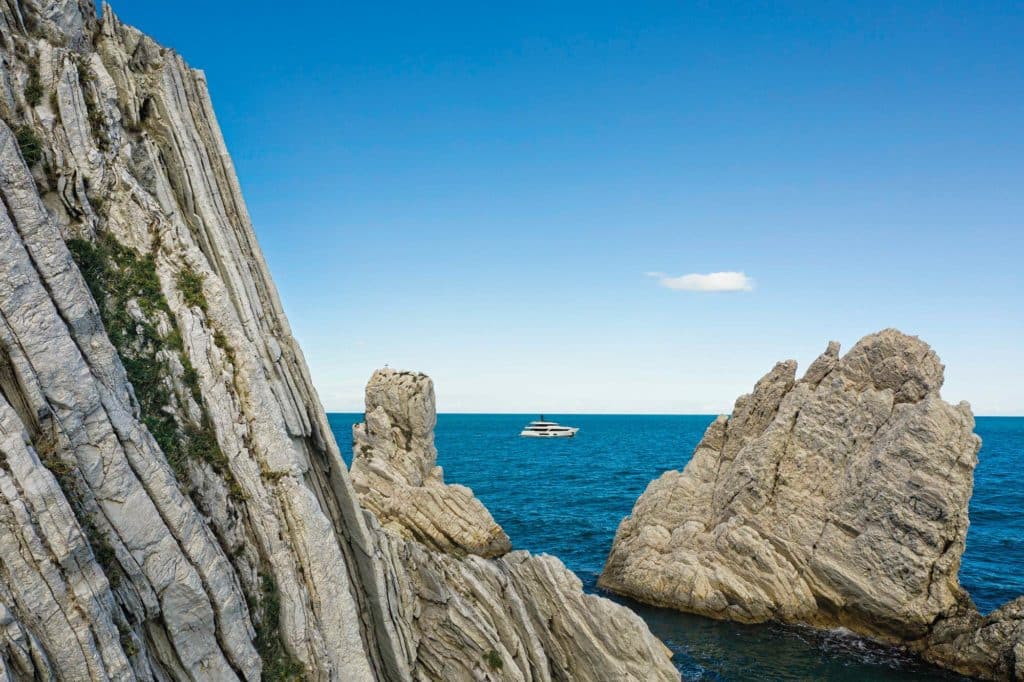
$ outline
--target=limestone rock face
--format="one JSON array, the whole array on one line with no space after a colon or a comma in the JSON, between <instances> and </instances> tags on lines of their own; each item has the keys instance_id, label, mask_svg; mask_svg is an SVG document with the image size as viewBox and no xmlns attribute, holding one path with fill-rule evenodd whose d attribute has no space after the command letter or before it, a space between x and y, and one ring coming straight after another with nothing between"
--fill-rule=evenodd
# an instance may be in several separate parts
<instances>
[{"instance_id":1,"label":"limestone rock face","mask_svg":"<svg viewBox=\"0 0 1024 682\"><path fill-rule=\"evenodd\" d=\"M395 603L396 589L411 589L406 565L391 559L391 536L366 521L262 256L201 73L104 8L101 20L89 0L7 0L0 10L0 679L127 680L407 680L423 667L417 649L419 602ZM662 671L668 663L639 657L660 645L639 625L635 648L572 649L569 632L532 640L538 661L565 661L571 668L615 669L619 653L631 669ZM558 622L562 611L543 581L521 581L520 597ZM475 649L447 651L467 672L480 664ZM594 631L611 638L622 615L617 611L605 621L590 620ZM447 591L450 572L423 569L423 581ZM503 678L489 668L460 679Z\"/></svg>"},{"instance_id":2,"label":"limestone rock face","mask_svg":"<svg viewBox=\"0 0 1024 682\"><path fill-rule=\"evenodd\" d=\"M499 556L511 551L511 541L468 487L444 484L442 469L435 465L437 456L433 431L436 421L436 412L433 382L424 374L383 369L374 373L367 386L365 422L353 427L353 460L350 472L353 485L363 507L373 512L383 525L439 551L476 554L485 557Z\"/></svg>"},{"instance_id":3,"label":"limestone rock face","mask_svg":"<svg viewBox=\"0 0 1024 682\"><path fill-rule=\"evenodd\" d=\"M868 636L922 649L944 619L959 617L958 625L946 627L943 642L927 658L959 668L944 656L969 639L977 649L1012 650L1017 640L1001 640L997 635L1019 632L1002 620L973 633L982 624L957 578L968 526L967 512L980 440L973 432L974 421L968 404L950 405L940 398L944 366L926 343L892 329L864 338L842 358L834 341L798 380L794 361L779 363L746 395L737 400L731 417L720 416L710 425L683 472L669 471L649 485L619 529L599 583L606 588L654 604L741 622L783 621L845 627Z\"/></svg>"}]
</instances>

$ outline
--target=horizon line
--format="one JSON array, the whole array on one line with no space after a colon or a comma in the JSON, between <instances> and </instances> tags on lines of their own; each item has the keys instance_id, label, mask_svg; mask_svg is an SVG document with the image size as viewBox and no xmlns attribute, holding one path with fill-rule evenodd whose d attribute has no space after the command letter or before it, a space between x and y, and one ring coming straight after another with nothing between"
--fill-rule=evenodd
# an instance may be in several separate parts
<instances>
[{"instance_id":1,"label":"horizon line","mask_svg":"<svg viewBox=\"0 0 1024 682\"><path fill-rule=\"evenodd\" d=\"M692 417L704 417L731 416L731 412L705 413L677 413L637 412L545 412L476 411L437 411L436 415L471 415L526 416L542 414L546 415L567 416L669 416ZM1017 419L1024 418L1024 414L975 414L974 419L983 418L990 419L994 418ZM366 414L364 411L325 410L325 414Z\"/></svg>"}]
</instances>

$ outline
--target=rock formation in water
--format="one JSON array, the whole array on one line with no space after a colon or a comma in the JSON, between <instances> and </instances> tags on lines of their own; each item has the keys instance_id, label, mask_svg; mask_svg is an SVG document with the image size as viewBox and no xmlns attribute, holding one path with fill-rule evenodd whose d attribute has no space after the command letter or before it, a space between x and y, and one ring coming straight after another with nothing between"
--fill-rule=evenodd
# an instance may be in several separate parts
<instances>
[{"instance_id":1,"label":"rock formation in water","mask_svg":"<svg viewBox=\"0 0 1024 682\"><path fill-rule=\"evenodd\" d=\"M510 539L468 487L444 484L442 469L437 466L433 432L436 421L435 397L432 380L423 374L385 369L374 373L366 389L365 422L353 427L354 452L350 472L353 485L363 507L373 512L382 524L439 551L476 554L485 557L496 557L511 551Z\"/></svg>"},{"instance_id":2,"label":"rock formation in water","mask_svg":"<svg viewBox=\"0 0 1024 682\"><path fill-rule=\"evenodd\" d=\"M954 616L937 620L925 641L915 643L925 659L973 677L1000 680L1024 680L1024 597L1019 597L986 616L979 614L972 604L967 604Z\"/></svg>"},{"instance_id":3,"label":"rock formation in water","mask_svg":"<svg viewBox=\"0 0 1024 682\"><path fill-rule=\"evenodd\" d=\"M598 670L628 670L636 678L673 675L661 646L632 614L606 602L594 607L549 560L460 561L383 532L360 507L254 236L235 174L212 110L203 75L104 8L100 21L90 0L7 0L0 4L0 625L0 679L317 679L321 680L532 679L599 677ZM631 626L627 644L618 642L625 621ZM589 605L563 608L560 598ZM590 627L583 639L568 627Z\"/></svg>"},{"instance_id":4,"label":"rock formation in water","mask_svg":"<svg viewBox=\"0 0 1024 682\"><path fill-rule=\"evenodd\" d=\"M974 421L968 404L950 405L940 398L944 367L928 344L892 329L865 337L842 358L834 341L798 380L795 361L781 362L757 383L752 394L738 398L731 417L719 416L710 426L683 472L669 471L650 484L619 528L599 584L649 603L741 622L783 621L842 627L883 641L906 644L933 661L978 676L1006 678L1024 663L1019 603L984 620L957 581L968 525L968 508L980 439L973 433Z\"/></svg>"},{"instance_id":5,"label":"rock formation in water","mask_svg":"<svg viewBox=\"0 0 1024 682\"><path fill-rule=\"evenodd\" d=\"M415 623L414 631L403 632L402 642L412 642L419 658L417 672L425 680L471 679L476 661L506 662L505 679L669 680L679 677L669 664L670 652L652 637L639 616L603 598L583 594L580 580L554 557L511 550L511 542L468 488L443 484L432 441L436 415L432 380L423 374L386 369L375 372L366 389L366 422L354 426L352 481L361 502L386 525L378 539L379 551L393 568L394 594L390 600L397 610L396 623ZM490 561L480 557L504 554Z\"/></svg>"}]
</instances>

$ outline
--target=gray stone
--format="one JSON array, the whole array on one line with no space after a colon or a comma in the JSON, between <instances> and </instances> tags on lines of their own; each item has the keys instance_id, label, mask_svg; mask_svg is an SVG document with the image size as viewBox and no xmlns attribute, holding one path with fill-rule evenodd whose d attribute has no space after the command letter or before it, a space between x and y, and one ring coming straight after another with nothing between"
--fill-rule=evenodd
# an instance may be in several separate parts
<instances>
[{"instance_id":1,"label":"gray stone","mask_svg":"<svg viewBox=\"0 0 1024 682\"><path fill-rule=\"evenodd\" d=\"M604 598L583 593L580 580L555 557L515 551L492 561L473 555L455 556L429 550L425 546L386 531L376 534L379 551L396 588L388 601L401 628L413 679L457 681L476 680L615 680L630 681L679 680L679 674L670 663L671 652L651 635L643 621L631 611Z\"/></svg>"}]
</instances>

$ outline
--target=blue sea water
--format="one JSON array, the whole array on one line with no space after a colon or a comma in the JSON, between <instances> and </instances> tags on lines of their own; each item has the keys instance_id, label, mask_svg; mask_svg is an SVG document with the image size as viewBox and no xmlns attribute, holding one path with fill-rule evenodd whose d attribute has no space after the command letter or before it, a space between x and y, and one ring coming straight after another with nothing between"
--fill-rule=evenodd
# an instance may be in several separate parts
<instances>
[{"instance_id":1,"label":"blue sea water","mask_svg":"<svg viewBox=\"0 0 1024 682\"><path fill-rule=\"evenodd\" d=\"M441 415L437 418L436 443L446 480L471 487L512 539L515 548L558 555L581 578L587 590L597 591L596 581L618 525L650 481L668 469L684 467L712 416L665 416L547 415L561 423L581 427L576 439L522 439L517 434L534 415ZM719 622L619 599L638 612L674 653L674 661L686 679L717 680L953 680L961 678L928 666L903 653L839 633L820 633L807 628L773 625L748 626ZM1024 418L978 418L976 430L983 440L970 510L971 524L960 579L984 613L1024 592L1024 485L1018 477L1024 463ZM346 460L350 462L351 426L363 418L358 414L330 414L329 420Z\"/></svg>"}]
</instances>

